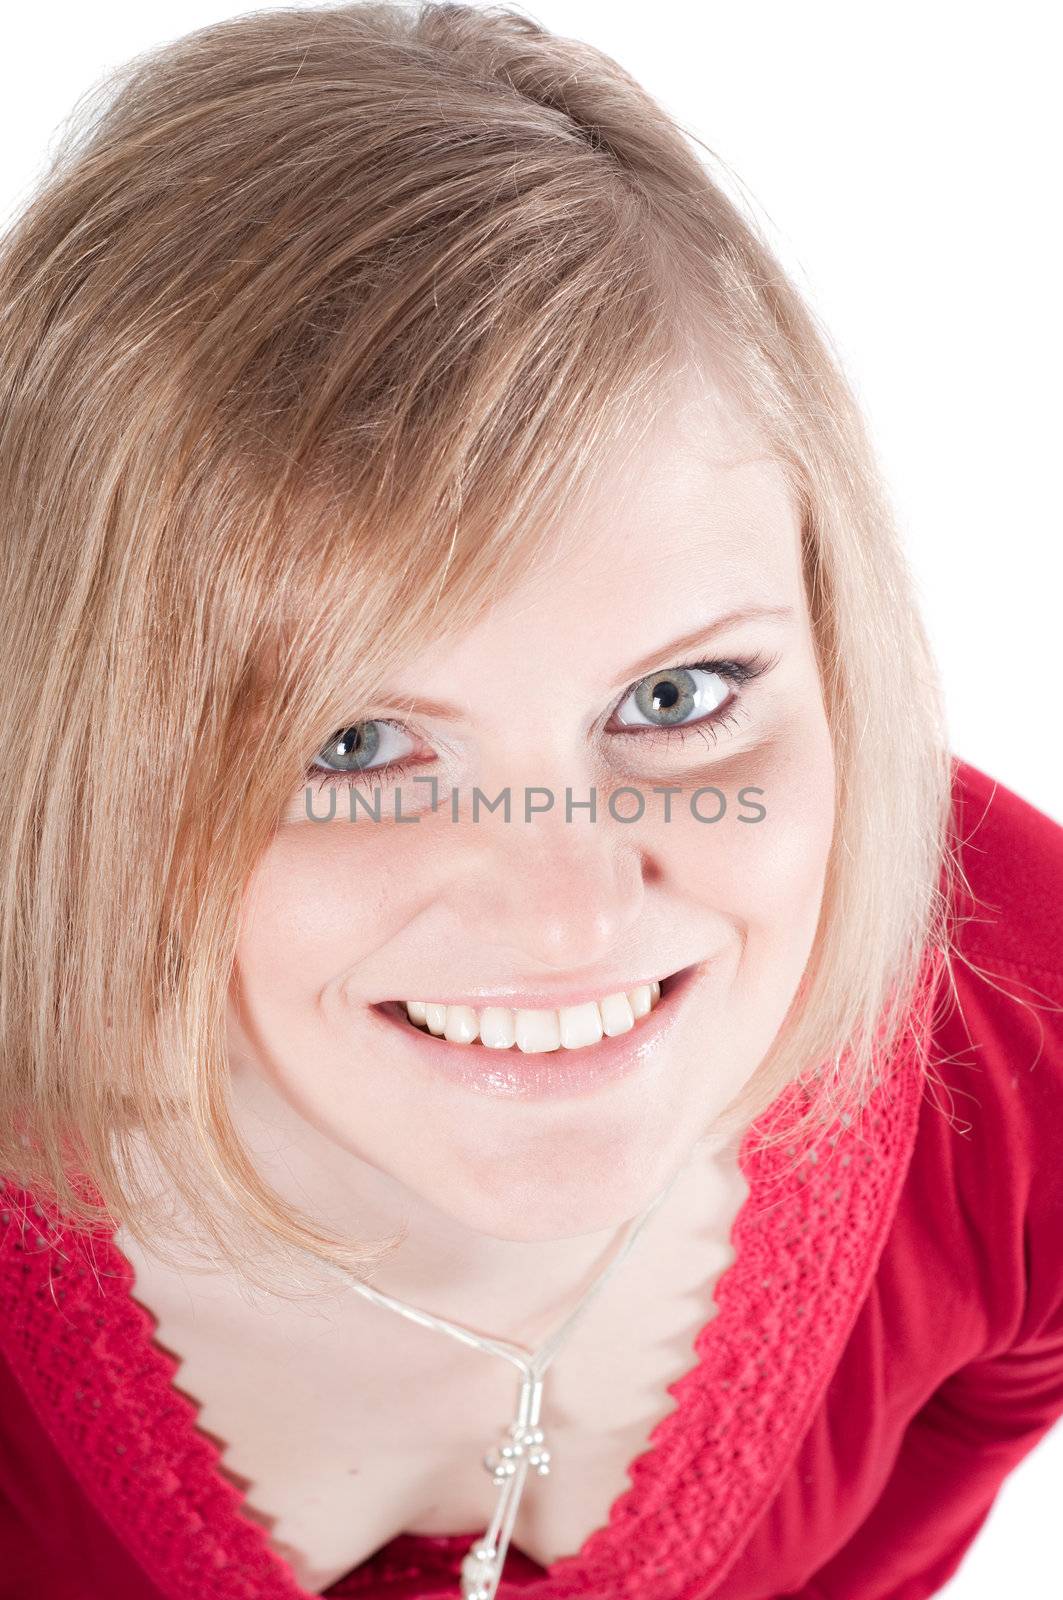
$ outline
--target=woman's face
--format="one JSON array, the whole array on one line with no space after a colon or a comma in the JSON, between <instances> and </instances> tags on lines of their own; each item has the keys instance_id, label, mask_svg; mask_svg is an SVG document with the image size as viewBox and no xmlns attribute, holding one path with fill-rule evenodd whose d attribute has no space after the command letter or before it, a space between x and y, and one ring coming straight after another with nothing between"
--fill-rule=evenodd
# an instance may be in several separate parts
<instances>
[{"instance_id":1,"label":"woman's face","mask_svg":"<svg viewBox=\"0 0 1063 1600\"><path fill-rule=\"evenodd\" d=\"M325 747L314 782L346 763L361 764L362 797L352 822L346 775L337 771L334 819L311 821L300 787L249 888L230 998L230 1053L235 1078L270 1096L291 1129L311 1126L350 1173L373 1170L472 1230L501 1239L556 1239L613 1227L648 1204L762 1062L790 1006L813 944L834 820L834 767L800 565L798 512L781 471L744 433L723 396L705 385L686 392L642 446L601 476L597 492L558 531L556 559L502 598L458 641L424 649L380 705L350 707L357 738ZM521 1039L549 1045L553 1012L571 1040L601 1012L588 1003L682 971L684 979L632 1026L617 999L601 1044L527 1051L431 1037L383 1002L471 1003L478 1025L488 1004L503 1030L508 1012L536 1011ZM510 820L501 806L471 815L474 788L491 803L510 790ZM329 816L330 789L312 793L315 815ZM761 669L743 682L731 663ZM380 822L367 808L380 785Z\"/></svg>"}]
</instances>

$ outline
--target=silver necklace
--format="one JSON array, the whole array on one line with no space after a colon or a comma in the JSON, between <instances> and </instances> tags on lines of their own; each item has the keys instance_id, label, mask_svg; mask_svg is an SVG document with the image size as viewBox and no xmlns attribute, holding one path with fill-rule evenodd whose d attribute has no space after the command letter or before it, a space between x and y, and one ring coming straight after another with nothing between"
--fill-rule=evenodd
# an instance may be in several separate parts
<instances>
[{"instance_id":1,"label":"silver necklace","mask_svg":"<svg viewBox=\"0 0 1063 1600\"><path fill-rule=\"evenodd\" d=\"M621 1245L564 1320L534 1353L510 1341L486 1338L465 1327L406 1304L355 1279L350 1286L370 1300L424 1326L446 1333L463 1343L507 1360L518 1368L520 1376L515 1414L502 1437L483 1457L483 1463L499 1493L491 1523L485 1534L468 1550L461 1567L461 1600L494 1600L529 1471L543 1477L549 1474L552 1459L540 1421L545 1373L584 1311L631 1249L641 1231L672 1188L681 1170L681 1166L648 1207L621 1230Z\"/></svg>"}]
</instances>

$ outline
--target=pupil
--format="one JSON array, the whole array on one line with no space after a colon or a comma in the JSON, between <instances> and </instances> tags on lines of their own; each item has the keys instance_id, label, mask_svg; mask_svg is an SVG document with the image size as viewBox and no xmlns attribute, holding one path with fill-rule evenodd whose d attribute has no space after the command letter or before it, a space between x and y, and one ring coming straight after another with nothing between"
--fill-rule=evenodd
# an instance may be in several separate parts
<instances>
[{"instance_id":1,"label":"pupil","mask_svg":"<svg viewBox=\"0 0 1063 1600\"><path fill-rule=\"evenodd\" d=\"M322 753L326 766L346 771L359 770L367 768L382 742L377 723L369 721L344 728L336 733Z\"/></svg>"},{"instance_id":2,"label":"pupil","mask_svg":"<svg viewBox=\"0 0 1063 1600\"><path fill-rule=\"evenodd\" d=\"M675 685L662 681L654 685L653 700L653 707L657 710L667 710L672 708L680 697Z\"/></svg>"}]
</instances>

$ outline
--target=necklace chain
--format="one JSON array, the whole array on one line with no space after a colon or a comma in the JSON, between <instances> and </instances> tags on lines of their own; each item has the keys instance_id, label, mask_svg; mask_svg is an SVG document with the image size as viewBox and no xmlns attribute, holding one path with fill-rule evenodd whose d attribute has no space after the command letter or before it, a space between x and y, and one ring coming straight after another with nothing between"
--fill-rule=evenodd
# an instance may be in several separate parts
<instances>
[{"instance_id":1,"label":"necklace chain","mask_svg":"<svg viewBox=\"0 0 1063 1600\"><path fill-rule=\"evenodd\" d=\"M645 1210L623 1227L619 1247L570 1312L534 1353L510 1341L489 1338L448 1320L409 1305L356 1279L350 1285L372 1302L483 1351L511 1362L521 1372L515 1414L502 1437L484 1454L483 1463L499 1493L491 1524L483 1536L473 1544L461 1563L461 1600L494 1600L529 1472L544 1478L551 1470L552 1458L540 1420L545 1373L584 1311L627 1255L643 1229L672 1188L681 1170L681 1166Z\"/></svg>"}]
</instances>

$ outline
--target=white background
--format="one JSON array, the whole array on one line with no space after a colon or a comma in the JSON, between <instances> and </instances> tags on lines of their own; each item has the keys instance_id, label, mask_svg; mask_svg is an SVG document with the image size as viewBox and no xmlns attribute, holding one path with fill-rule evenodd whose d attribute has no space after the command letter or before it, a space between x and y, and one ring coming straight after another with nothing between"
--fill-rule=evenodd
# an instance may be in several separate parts
<instances>
[{"instance_id":1,"label":"white background","mask_svg":"<svg viewBox=\"0 0 1063 1600\"><path fill-rule=\"evenodd\" d=\"M865 408L891 487L945 686L953 750L1063 823L1060 430L1059 77L1058 13L1041 0L1007 4L768 0L726 5L682 0L542 0L523 9L556 31L583 38L610 53L726 163L728 191L750 209L826 323ZM0 86L0 210L5 213L32 180L56 126L95 76L141 49L251 6L199 3L77 5L54 2L5 16ZM951 1600L1058 1600L1063 1593L1063 1427L1057 1427L1008 1479L980 1536L943 1594ZM897 693L904 693L906 663L897 661Z\"/></svg>"}]
</instances>

